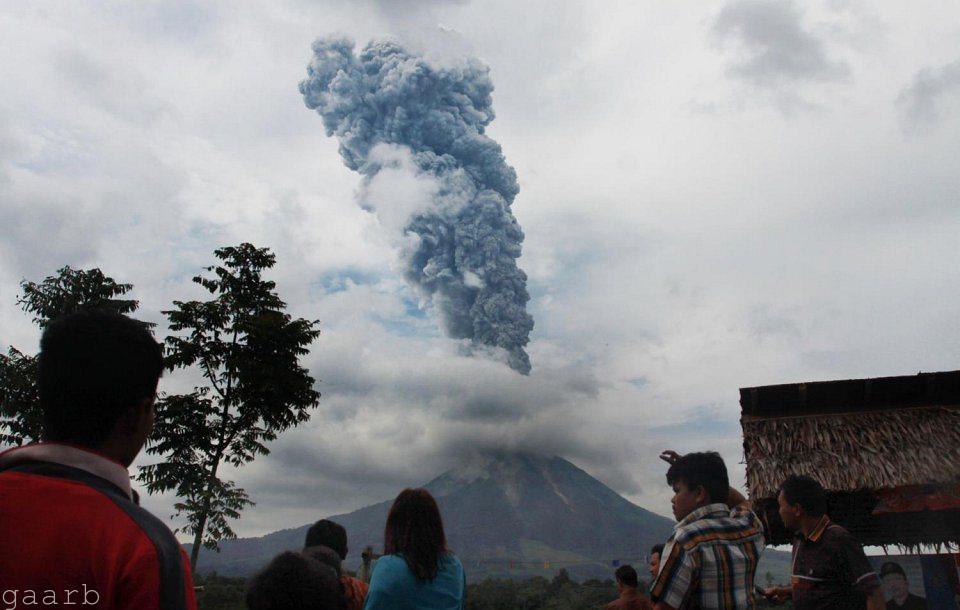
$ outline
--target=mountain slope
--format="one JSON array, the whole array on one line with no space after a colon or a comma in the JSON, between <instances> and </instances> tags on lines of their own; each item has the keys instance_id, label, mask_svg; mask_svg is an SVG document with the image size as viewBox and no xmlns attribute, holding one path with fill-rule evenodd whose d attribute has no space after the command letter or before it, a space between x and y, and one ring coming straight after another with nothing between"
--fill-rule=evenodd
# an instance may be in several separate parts
<instances>
[{"instance_id":1,"label":"mountain slope","mask_svg":"<svg viewBox=\"0 0 960 610\"><path fill-rule=\"evenodd\" d=\"M565 566L575 578L611 576L611 561L617 559L639 566L652 544L666 540L673 528L673 521L635 505L565 459L520 453L488 457L447 472L424 485L439 501L449 545L464 563L472 581L488 576L526 577L537 574L548 575ZM279 531L262 537L225 541L219 555L202 550L199 562L200 572L216 571L224 575L248 575L261 567L279 551L301 548L308 526ZM359 566L359 554L367 544L381 552L384 523L392 501L387 501L330 518L347 528L350 550L346 565L351 570Z\"/></svg>"}]
</instances>

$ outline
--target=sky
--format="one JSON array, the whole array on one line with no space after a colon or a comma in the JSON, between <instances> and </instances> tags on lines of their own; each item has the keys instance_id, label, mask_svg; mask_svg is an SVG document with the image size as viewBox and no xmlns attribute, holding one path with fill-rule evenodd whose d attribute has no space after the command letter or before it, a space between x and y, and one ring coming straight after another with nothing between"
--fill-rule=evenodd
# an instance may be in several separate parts
<instances>
[{"instance_id":1,"label":"sky","mask_svg":"<svg viewBox=\"0 0 960 610\"><path fill-rule=\"evenodd\" d=\"M304 360L323 396L310 421L271 443L272 453L239 470L221 469L257 501L233 527L240 536L260 535L391 498L405 486L422 484L480 451L529 450L561 455L650 511L671 514L659 450L719 450L739 485L744 481L737 389L758 385L955 370L960 343L960 265L954 248L960 225L960 7L948 1L746 0L651 2L273 0L269 2L17 2L0 7L0 346L35 352L40 334L16 303L21 279L38 281L62 266L98 267L118 281L133 283L140 316L166 330L162 313L174 301L204 296L189 279L213 261L214 248L246 241L273 249L278 263L269 274L294 315L320 320L322 334ZM496 117L485 133L499 143L521 186L511 208L526 236L518 266L529 276L532 373L523 377L495 359L468 353L441 331L435 306L403 280L396 238L379 216L361 206L361 176L343 165L337 146L298 92L317 37L345 35L358 46L388 37L444 66L474 58L489 66ZM174 372L161 379L161 392L190 389L196 373ZM143 504L161 516L172 514L173 496L153 496Z\"/></svg>"}]
</instances>

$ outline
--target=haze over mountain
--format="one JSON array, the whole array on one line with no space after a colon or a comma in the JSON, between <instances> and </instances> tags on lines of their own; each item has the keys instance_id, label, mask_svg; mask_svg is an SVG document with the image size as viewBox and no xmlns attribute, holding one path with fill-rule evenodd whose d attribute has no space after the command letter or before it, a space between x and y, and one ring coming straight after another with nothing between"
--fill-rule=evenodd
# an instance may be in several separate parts
<instances>
[{"instance_id":1,"label":"haze over mountain","mask_svg":"<svg viewBox=\"0 0 960 610\"><path fill-rule=\"evenodd\" d=\"M490 576L508 576L520 578L536 575L550 576L563 566L574 578L611 577L613 560L642 565L651 546L668 538L674 521L631 503L598 480L561 457L540 457L526 452L486 456L446 472L424 485L437 499L442 512L449 546L464 562L470 581ZM215 571L223 575L251 575L279 551L301 549L309 524L259 537L222 542L220 554L201 551L198 570L205 573ZM350 546L346 566L353 571L359 564L361 550L368 545L382 553L383 529L392 499L345 514L328 517L346 527Z\"/></svg>"}]
</instances>

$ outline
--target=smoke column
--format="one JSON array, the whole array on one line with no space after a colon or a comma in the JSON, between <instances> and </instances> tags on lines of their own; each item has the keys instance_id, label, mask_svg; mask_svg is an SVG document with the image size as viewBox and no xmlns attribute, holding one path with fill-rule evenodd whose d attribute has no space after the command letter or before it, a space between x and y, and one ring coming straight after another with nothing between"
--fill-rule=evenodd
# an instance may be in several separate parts
<instances>
[{"instance_id":1,"label":"smoke column","mask_svg":"<svg viewBox=\"0 0 960 610\"><path fill-rule=\"evenodd\" d=\"M494 117L491 95L493 88L488 68L473 58L454 67L437 66L391 41L372 41L357 55L352 40L326 37L313 43L313 58L299 87L307 106L321 115L328 136L336 136L345 165L363 176L365 188L374 189L378 179L390 172L412 172L428 187L418 202L400 201L385 211L384 201L370 205L382 219L400 216L399 230L409 238L401 253L405 279L434 301L449 336L468 340L474 348L501 348L507 352L510 367L526 375L532 367L525 349L534 323L527 310L526 274L516 266L524 235L510 208L519 190L515 170L506 163L501 146L483 133Z\"/></svg>"}]
</instances>

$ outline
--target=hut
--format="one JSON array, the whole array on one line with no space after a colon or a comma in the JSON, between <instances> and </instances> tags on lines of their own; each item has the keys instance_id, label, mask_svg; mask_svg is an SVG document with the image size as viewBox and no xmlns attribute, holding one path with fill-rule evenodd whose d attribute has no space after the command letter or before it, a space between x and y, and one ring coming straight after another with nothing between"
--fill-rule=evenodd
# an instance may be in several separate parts
<instances>
[{"instance_id":1,"label":"hut","mask_svg":"<svg viewBox=\"0 0 960 610\"><path fill-rule=\"evenodd\" d=\"M747 485L756 509L767 526L771 544L786 544L792 539L779 518L777 503L778 487L789 474L809 475L821 482L828 491L830 518L847 528L864 544L915 549L922 545L955 545L960 543L960 371L881 378L817 382L742 388L740 393Z\"/></svg>"}]
</instances>

